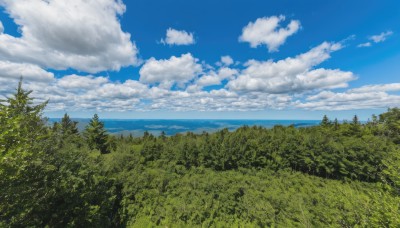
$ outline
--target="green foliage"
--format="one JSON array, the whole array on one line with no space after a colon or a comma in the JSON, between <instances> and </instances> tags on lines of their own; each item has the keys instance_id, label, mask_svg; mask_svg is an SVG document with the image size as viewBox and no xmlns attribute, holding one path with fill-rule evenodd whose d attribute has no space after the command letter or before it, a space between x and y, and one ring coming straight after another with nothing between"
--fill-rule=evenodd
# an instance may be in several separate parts
<instances>
[{"instance_id":1,"label":"green foliage","mask_svg":"<svg viewBox=\"0 0 400 228\"><path fill-rule=\"evenodd\" d=\"M98 116L99 115L95 114L86 127L84 133L84 135L88 144L90 148L91 149L95 149L99 150L102 154L110 153L113 146L113 144L110 140L108 135L104 127L104 123L100 121Z\"/></svg>"},{"instance_id":2,"label":"green foliage","mask_svg":"<svg viewBox=\"0 0 400 228\"><path fill-rule=\"evenodd\" d=\"M388 109L388 111L387 112L380 115L379 116L379 122L383 123L384 129L384 134L393 140L395 143L400 144L400 109L398 108L391 108L393 109Z\"/></svg>"},{"instance_id":3,"label":"green foliage","mask_svg":"<svg viewBox=\"0 0 400 228\"><path fill-rule=\"evenodd\" d=\"M62 135L48 127L42 117L42 112L46 103L35 105L29 96L31 92L22 89L22 81L20 81L15 95L2 102L0 109L0 203L0 227L40 227L91 226L102 227L120 223L114 219L117 213L112 213L116 201L115 196L116 189L112 181L101 173L101 160L90 157L88 151L81 142L69 141L67 135L71 134L79 138L80 136L71 127L71 131L62 131ZM64 126L76 126L73 123Z\"/></svg>"},{"instance_id":4,"label":"green foliage","mask_svg":"<svg viewBox=\"0 0 400 228\"><path fill-rule=\"evenodd\" d=\"M325 127L330 125L331 123L328 117L326 116L328 115L324 115L320 125Z\"/></svg>"},{"instance_id":5,"label":"green foliage","mask_svg":"<svg viewBox=\"0 0 400 228\"><path fill-rule=\"evenodd\" d=\"M60 122L61 128L61 133L64 135L78 135L79 132L77 126L78 122L74 121L72 121L67 113L65 113L63 118L61 120L61 124Z\"/></svg>"},{"instance_id":6,"label":"green foliage","mask_svg":"<svg viewBox=\"0 0 400 228\"><path fill-rule=\"evenodd\" d=\"M46 103L35 105L28 91L24 91L20 82L15 95L0 104L0 227L400 227L400 109L394 108L365 124L360 123L356 115L351 123L341 123L336 119L332 123L326 115L319 126L303 128L276 126L270 129L244 126L233 132L224 129L211 134L205 132L199 135L190 133L156 137L147 132L140 138L108 135L96 114L90 122L81 137L75 123L66 113L61 121L50 128L41 116Z\"/></svg>"},{"instance_id":7,"label":"green foliage","mask_svg":"<svg viewBox=\"0 0 400 228\"><path fill-rule=\"evenodd\" d=\"M26 91L22 89L22 79L18 85L16 92L13 96L3 101L0 106L0 203L0 220L7 224L18 226L25 224L35 223L37 219L35 212L37 205L41 203L47 191L45 180L54 168L49 162L49 155L52 153L50 132L41 117L46 102L38 105L34 105L32 100L29 96L32 91Z\"/></svg>"}]
</instances>

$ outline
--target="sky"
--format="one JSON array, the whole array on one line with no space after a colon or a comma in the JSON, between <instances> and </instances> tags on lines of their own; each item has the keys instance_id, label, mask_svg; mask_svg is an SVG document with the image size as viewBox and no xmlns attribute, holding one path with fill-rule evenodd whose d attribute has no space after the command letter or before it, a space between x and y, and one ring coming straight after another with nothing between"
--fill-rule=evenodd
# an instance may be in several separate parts
<instances>
[{"instance_id":1,"label":"sky","mask_svg":"<svg viewBox=\"0 0 400 228\"><path fill-rule=\"evenodd\" d=\"M97 112L101 118L149 119L321 119L325 113L331 118L350 119L356 114L363 120L400 104L400 2L396 0L343 0L331 1L309 0L217 0L131 0L0 0L0 97L8 97L14 92L21 75L24 88L33 91L32 96L39 102L49 100L44 114L49 117L60 117L66 112L74 118L88 118Z\"/></svg>"}]
</instances>

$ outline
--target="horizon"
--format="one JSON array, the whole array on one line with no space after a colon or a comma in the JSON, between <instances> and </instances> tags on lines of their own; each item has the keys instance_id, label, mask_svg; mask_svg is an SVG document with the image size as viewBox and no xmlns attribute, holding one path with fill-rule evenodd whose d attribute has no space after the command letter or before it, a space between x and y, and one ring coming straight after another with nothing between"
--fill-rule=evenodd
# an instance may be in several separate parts
<instances>
[{"instance_id":1,"label":"horizon","mask_svg":"<svg viewBox=\"0 0 400 228\"><path fill-rule=\"evenodd\" d=\"M358 0L327 2L312 0L294 2L289 0L279 1L214 1L208 0L200 2L176 0L167 2L158 0L152 2L109 0L98 2L79 0L22 1L0 0L0 98L11 95L22 75L23 87L33 91L32 96L39 101L50 100L44 114L51 118L61 118L65 112L73 118L91 118L95 112L103 119L156 119L287 120L320 120L326 114L330 119L349 120L355 115L364 121L400 104L400 83L398 79L400 68L400 44L399 40L400 2L395 0L380 1L372 0L363 1Z\"/></svg>"}]
</instances>

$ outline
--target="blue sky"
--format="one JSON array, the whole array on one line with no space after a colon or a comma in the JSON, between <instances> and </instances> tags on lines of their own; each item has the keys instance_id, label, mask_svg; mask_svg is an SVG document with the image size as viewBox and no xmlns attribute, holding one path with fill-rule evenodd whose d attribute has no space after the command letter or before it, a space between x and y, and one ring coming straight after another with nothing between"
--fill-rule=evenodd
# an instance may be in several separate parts
<instances>
[{"instance_id":1,"label":"blue sky","mask_svg":"<svg viewBox=\"0 0 400 228\"><path fill-rule=\"evenodd\" d=\"M400 1L354 1L289 1L233 0L205 1L184 0L90 1L76 0L22 1L0 0L0 73L0 96L12 93L18 79L22 74L27 88L34 90L33 95L40 100L51 99L45 114L51 117L60 117L65 111L74 117L89 117L96 113L105 118L144 118L281 119L320 119L325 113L332 118L349 119L356 113L364 120L374 113L378 114L390 107L398 106L400 99L399 67L400 57Z\"/></svg>"}]
</instances>

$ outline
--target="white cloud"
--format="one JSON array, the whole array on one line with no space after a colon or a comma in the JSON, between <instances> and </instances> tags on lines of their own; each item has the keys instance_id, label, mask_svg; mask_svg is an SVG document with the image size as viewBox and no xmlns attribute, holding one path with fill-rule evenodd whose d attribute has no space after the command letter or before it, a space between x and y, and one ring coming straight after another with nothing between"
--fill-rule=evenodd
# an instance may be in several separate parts
<instances>
[{"instance_id":1,"label":"white cloud","mask_svg":"<svg viewBox=\"0 0 400 228\"><path fill-rule=\"evenodd\" d=\"M219 85L221 84L221 80L219 79L218 75L215 74L215 71L213 74L205 75L199 78L199 79L196 83L196 85L203 86Z\"/></svg>"},{"instance_id":2,"label":"white cloud","mask_svg":"<svg viewBox=\"0 0 400 228\"><path fill-rule=\"evenodd\" d=\"M400 91L400 83L392 83L390 84L384 84L368 85L353 89L348 90L349 93L360 93L379 92L387 92Z\"/></svg>"},{"instance_id":3,"label":"white cloud","mask_svg":"<svg viewBox=\"0 0 400 228\"><path fill-rule=\"evenodd\" d=\"M91 75L85 76L81 76L73 74L74 75L68 75L63 77L57 81L57 85L65 89L84 89L97 88L102 85L110 81L105 77L95 77Z\"/></svg>"},{"instance_id":4,"label":"white cloud","mask_svg":"<svg viewBox=\"0 0 400 228\"><path fill-rule=\"evenodd\" d=\"M260 45L267 45L269 52L273 52L278 51L278 48L283 44L284 44L287 38L297 32L300 28L300 22L297 20L291 20L289 24L285 27L281 27L280 23L284 21L286 17L282 16L277 16L258 18L255 22L251 22L246 26L242 29L242 34L239 38L239 41L244 42L249 42L251 47L255 48Z\"/></svg>"},{"instance_id":5,"label":"white cloud","mask_svg":"<svg viewBox=\"0 0 400 228\"><path fill-rule=\"evenodd\" d=\"M169 59L165 59L157 60L155 58L151 58L147 60L140 70L140 81L144 83L155 84L160 84L162 87L169 88L176 83L185 83L193 79L202 72L202 66L196 62L199 60L195 58L189 53L188 54L184 54L179 57L173 56Z\"/></svg>"},{"instance_id":6,"label":"white cloud","mask_svg":"<svg viewBox=\"0 0 400 228\"><path fill-rule=\"evenodd\" d=\"M372 46L371 42L365 42L367 43L362 43L357 46L358 47L368 47Z\"/></svg>"},{"instance_id":7,"label":"white cloud","mask_svg":"<svg viewBox=\"0 0 400 228\"><path fill-rule=\"evenodd\" d=\"M257 91L273 94L286 93L300 93L305 91L316 90L331 88L340 88L347 87L348 82L356 78L351 72L344 72L337 69L333 70L320 68L321 69L312 69L330 57L330 53L340 49L341 45L337 43L329 43L325 42L305 53L299 55L294 58L287 58L276 62L270 61L261 61L251 60L246 63L246 67L236 79L230 81L226 86L235 91L244 91L242 92Z\"/></svg>"},{"instance_id":8,"label":"white cloud","mask_svg":"<svg viewBox=\"0 0 400 228\"><path fill-rule=\"evenodd\" d=\"M165 39L161 39L161 43L171 45L187 45L194 44L195 42L193 35L193 33L189 33L183 30L176 30L172 28L168 28L166 32L166 37Z\"/></svg>"},{"instance_id":9,"label":"white cloud","mask_svg":"<svg viewBox=\"0 0 400 228\"><path fill-rule=\"evenodd\" d=\"M0 22L0 34L3 34L4 30L4 27L1 21Z\"/></svg>"},{"instance_id":10,"label":"white cloud","mask_svg":"<svg viewBox=\"0 0 400 228\"><path fill-rule=\"evenodd\" d=\"M233 64L234 62L234 60L228 55L226 56L222 56L221 59L221 63L226 66L229 66Z\"/></svg>"},{"instance_id":11,"label":"white cloud","mask_svg":"<svg viewBox=\"0 0 400 228\"><path fill-rule=\"evenodd\" d=\"M6 34L0 34L0 59L16 62L25 62L38 65L45 68L62 69L71 68L92 73L107 70L118 70L122 67L138 63L136 55L138 51L136 47L130 40L130 34L122 31L118 17L125 12L125 5L119 0L107 0L95 1L75 0L63 1L65 0L29 1L0 0L0 4L19 27L22 37L16 37Z\"/></svg>"},{"instance_id":12,"label":"white cloud","mask_svg":"<svg viewBox=\"0 0 400 228\"><path fill-rule=\"evenodd\" d=\"M34 81L47 81L47 82L51 81L55 78L54 77L53 73L48 72L39 67L35 65L23 63L15 63L7 61L0 61L0 78L3 78L8 79L6 78L18 79L22 76L25 80Z\"/></svg>"},{"instance_id":13,"label":"white cloud","mask_svg":"<svg viewBox=\"0 0 400 228\"><path fill-rule=\"evenodd\" d=\"M234 77L235 76L239 74L239 72L238 70L226 67L223 67L219 69L218 72L212 71L211 71L206 74L202 76L195 82L196 84L197 85L202 86L221 85L223 80L228 79L233 79Z\"/></svg>"},{"instance_id":14,"label":"white cloud","mask_svg":"<svg viewBox=\"0 0 400 228\"><path fill-rule=\"evenodd\" d=\"M92 90L86 95L92 99L97 99L102 98L114 100L112 99L122 99L122 100L134 98L145 98L145 95L148 89L149 88L145 85L137 81L133 80L128 80L123 83L119 83L111 82L103 85L99 88L95 90Z\"/></svg>"},{"instance_id":15,"label":"white cloud","mask_svg":"<svg viewBox=\"0 0 400 228\"><path fill-rule=\"evenodd\" d=\"M388 31L386 32L382 32L381 34L377 35L370 36L368 39L372 41L371 42L369 42L359 44L357 47L370 47L372 46L372 42L375 43L380 43L385 41L389 36L393 34L393 32L392 31Z\"/></svg>"},{"instance_id":16,"label":"white cloud","mask_svg":"<svg viewBox=\"0 0 400 228\"><path fill-rule=\"evenodd\" d=\"M382 42L386 40L388 36L392 35L393 33L392 31L388 31L386 32L382 32L382 33L378 35L374 35L370 37L370 41L371 40L376 43L378 43Z\"/></svg>"},{"instance_id":17,"label":"white cloud","mask_svg":"<svg viewBox=\"0 0 400 228\"><path fill-rule=\"evenodd\" d=\"M400 91L400 83L394 83L390 84L368 85L359 88L351 89L341 93L337 93L330 91L323 91L315 95L308 96L305 102L297 101L295 107L314 110L341 110L364 109L373 109L394 107L398 106L400 100L400 96L395 94L389 94L388 92Z\"/></svg>"}]
</instances>

